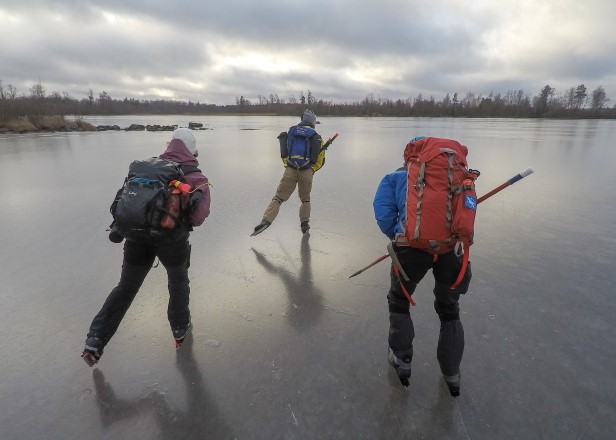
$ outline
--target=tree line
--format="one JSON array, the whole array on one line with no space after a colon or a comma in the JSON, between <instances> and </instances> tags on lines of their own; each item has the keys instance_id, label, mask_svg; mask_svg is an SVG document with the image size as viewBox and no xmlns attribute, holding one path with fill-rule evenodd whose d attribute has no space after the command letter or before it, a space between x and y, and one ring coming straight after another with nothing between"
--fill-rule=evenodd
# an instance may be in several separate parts
<instances>
[{"instance_id":1,"label":"tree line","mask_svg":"<svg viewBox=\"0 0 616 440\"><path fill-rule=\"evenodd\" d=\"M514 90L503 93L491 93L486 96L469 92L462 96L457 93L447 93L443 99L437 100L434 96L424 97L421 93L416 96L403 99L382 98L369 94L363 100L343 103L317 99L311 91L300 91L298 96L292 95L285 99L276 94L260 95L252 101L242 96L237 97L234 104L220 105L188 101L166 100L139 100L132 98L115 99L104 91L96 94L90 88L86 98L77 99L66 93L53 92L49 93L40 81L32 86L27 93L18 94L18 90L11 84L4 85L0 78L0 123L13 119L26 119L37 125L44 117L74 115L78 116L99 115L147 114L155 115L172 114L206 115L211 114L256 114L299 115L307 106L319 115L327 116L458 117L564 118L616 118L616 105L608 107L609 99L604 88L599 86L589 93L584 83L558 93L556 89L546 84L534 97L521 90Z\"/></svg>"}]
</instances>

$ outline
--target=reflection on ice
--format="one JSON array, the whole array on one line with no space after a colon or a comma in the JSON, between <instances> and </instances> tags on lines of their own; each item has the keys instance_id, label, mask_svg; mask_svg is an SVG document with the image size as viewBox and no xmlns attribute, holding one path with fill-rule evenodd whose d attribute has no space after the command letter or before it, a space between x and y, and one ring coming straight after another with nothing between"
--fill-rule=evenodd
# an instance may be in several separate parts
<instances>
[{"instance_id":1,"label":"reflection on ice","mask_svg":"<svg viewBox=\"0 0 616 440\"><path fill-rule=\"evenodd\" d=\"M306 233L302 235L300 252L301 260L300 266L297 274L290 273L284 266L275 264L270 262L265 256L252 247L252 250L259 264L268 272L274 275L282 281L285 287L288 298L288 306L285 315L288 321L293 327L300 328L315 325L323 309L323 293L313 282L313 277L311 263L311 256L309 240L311 233Z\"/></svg>"},{"instance_id":2,"label":"reflection on ice","mask_svg":"<svg viewBox=\"0 0 616 440\"><path fill-rule=\"evenodd\" d=\"M140 425L138 419L148 415L152 415L160 434L160 438L168 439L187 438L211 438L230 439L235 437L217 408L216 401L208 395L202 375L193 355L193 336L189 334L181 348L177 349L176 366L183 380L186 389L187 409L183 410L174 407L168 400L164 392L155 388L147 391L145 395L141 395L131 399L118 397L112 386L98 368L92 372L96 395L96 401L103 427L107 429L113 425L126 420L130 423ZM153 433L143 432L138 435L144 438L154 438Z\"/></svg>"}]
</instances>

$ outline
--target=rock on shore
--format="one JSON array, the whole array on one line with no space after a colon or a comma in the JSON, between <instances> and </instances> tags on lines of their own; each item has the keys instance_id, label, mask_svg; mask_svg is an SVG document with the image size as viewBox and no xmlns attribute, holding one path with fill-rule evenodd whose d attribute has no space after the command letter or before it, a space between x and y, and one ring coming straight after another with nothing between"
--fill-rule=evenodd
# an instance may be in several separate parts
<instances>
[{"instance_id":1,"label":"rock on shore","mask_svg":"<svg viewBox=\"0 0 616 440\"><path fill-rule=\"evenodd\" d=\"M9 133L14 133L18 134L22 133L41 132L72 132L95 131L150 131L154 132L167 131L174 131L179 125L163 125L155 124L151 125L133 124L123 129L118 125L101 125L95 126L82 120L66 120L63 118L44 118L36 124L26 119L17 119L5 122L0 124L0 134ZM204 128L202 123L193 122L189 122L188 127L193 130L208 130L208 128Z\"/></svg>"}]
</instances>

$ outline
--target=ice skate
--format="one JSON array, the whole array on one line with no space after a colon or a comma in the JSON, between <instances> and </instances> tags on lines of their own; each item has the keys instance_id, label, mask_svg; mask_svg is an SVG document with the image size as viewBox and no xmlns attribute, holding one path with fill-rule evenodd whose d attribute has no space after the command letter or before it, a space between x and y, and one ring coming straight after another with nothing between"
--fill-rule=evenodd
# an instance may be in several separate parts
<instances>
[{"instance_id":1,"label":"ice skate","mask_svg":"<svg viewBox=\"0 0 616 440\"><path fill-rule=\"evenodd\" d=\"M390 364L395 370L403 386L408 387L409 385L409 380L411 376L411 359L409 356L408 359L402 360L396 357L390 347L388 350L388 360Z\"/></svg>"},{"instance_id":2,"label":"ice skate","mask_svg":"<svg viewBox=\"0 0 616 440\"><path fill-rule=\"evenodd\" d=\"M101 357L103 353L103 344L100 338L92 337L87 339L84 349L81 356L87 364L91 367L97 363Z\"/></svg>"},{"instance_id":3,"label":"ice skate","mask_svg":"<svg viewBox=\"0 0 616 440\"><path fill-rule=\"evenodd\" d=\"M257 235L259 234L269 227L271 224L272 223L264 219L254 228L254 232L250 235L253 236Z\"/></svg>"},{"instance_id":4,"label":"ice skate","mask_svg":"<svg viewBox=\"0 0 616 440\"><path fill-rule=\"evenodd\" d=\"M443 376L452 397L458 397L460 394L460 390L461 376L462 375L459 374L452 376Z\"/></svg>"},{"instance_id":5,"label":"ice skate","mask_svg":"<svg viewBox=\"0 0 616 440\"><path fill-rule=\"evenodd\" d=\"M186 337L190 331L192 327L190 320L187 325L176 327L175 326L172 330L174 338L174 342L176 347L177 348L181 347Z\"/></svg>"},{"instance_id":6,"label":"ice skate","mask_svg":"<svg viewBox=\"0 0 616 440\"><path fill-rule=\"evenodd\" d=\"M308 232L310 228L309 222L307 221L302 221L300 225L302 233L304 234Z\"/></svg>"}]
</instances>

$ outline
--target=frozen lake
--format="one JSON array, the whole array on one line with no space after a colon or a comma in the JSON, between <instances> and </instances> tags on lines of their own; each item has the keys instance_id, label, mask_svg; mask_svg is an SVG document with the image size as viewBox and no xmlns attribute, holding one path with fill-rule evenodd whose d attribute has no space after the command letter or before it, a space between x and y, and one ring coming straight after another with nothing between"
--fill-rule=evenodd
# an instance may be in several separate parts
<instances>
[{"instance_id":1,"label":"frozen lake","mask_svg":"<svg viewBox=\"0 0 616 440\"><path fill-rule=\"evenodd\" d=\"M329 150L325 167L314 176L310 235L302 237L299 227L297 194L284 204L274 224L260 236L249 236L272 197L282 173L276 136L300 119L285 117L232 117L141 116L89 118L95 124L180 124L201 121L208 130L196 131L201 168L213 184L211 217L192 234L191 307L194 333L184 346L176 352L166 317L167 297L166 275L162 266L152 270L99 364L92 370L79 358L89 324L119 278L123 246L108 242L109 206L132 161L161 154L171 133L136 132L0 135L0 291L3 337L0 341L0 439L380 439L610 439L615 437L616 385L615 303L616 215L616 121L394 118L321 118L317 129L324 138L341 133ZM469 148L469 165L483 172L476 185L481 196L530 165L536 172L482 204L477 213L471 289L459 302L466 336L461 397L451 398L441 378L436 356L439 321L433 309L432 278L429 273L413 296L418 305L411 309L416 333L412 383L406 392L386 361L388 265L386 261L349 280L349 275L384 254L387 241L373 220L372 199L381 177L401 165L404 145L416 135L455 138Z\"/></svg>"}]
</instances>

